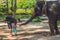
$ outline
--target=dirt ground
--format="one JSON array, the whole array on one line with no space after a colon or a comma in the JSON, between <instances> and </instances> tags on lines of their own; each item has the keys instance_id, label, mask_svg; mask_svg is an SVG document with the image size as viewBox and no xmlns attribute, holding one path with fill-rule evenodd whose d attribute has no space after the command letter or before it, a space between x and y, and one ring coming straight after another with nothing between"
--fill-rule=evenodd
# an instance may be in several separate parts
<instances>
[{"instance_id":1,"label":"dirt ground","mask_svg":"<svg viewBox=\"0 0 60 40\"><path fill-rule=\"evenodd\" d=\"M0 40L60 40L60 35L56 35L52 36L50 35L50 31L48 23L48 21L45 22L45 21L41 22L36 22L38 23L34 22L30 22L29 24L23 26L19 26L20 23L17 24L17 36L14 36L10 37L9 34L8 28L6 23L0 23Z\"/></svg>"}]
</instances>

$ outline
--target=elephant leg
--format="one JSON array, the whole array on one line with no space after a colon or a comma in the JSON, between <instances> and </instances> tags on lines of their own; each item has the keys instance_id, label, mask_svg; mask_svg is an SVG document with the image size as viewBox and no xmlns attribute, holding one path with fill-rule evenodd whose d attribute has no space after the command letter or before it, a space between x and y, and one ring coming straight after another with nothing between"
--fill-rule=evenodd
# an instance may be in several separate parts
<instances>
[{"instance_id":1,"label":"elephant leg","mask_svg":"<svg viewBox=\"0 0 60 40\"><path fill-rule=\"evenodd\" d=\"M57 21L55 21L54 24L55 33L58 34L59 34L59 31L57 25Z\"/></svg>"},{"instance_id":2,"label":"elephant leg","mask_svg":"<svg viewBox=\"0 0 60 40\"><path fill-rule=\"evenodd\" d=\"M55 35L54 30L54 24L52 23L55 23L51 20L49 20L49 24L51 33L51 35Z\"/></svg>"}]
</instances>

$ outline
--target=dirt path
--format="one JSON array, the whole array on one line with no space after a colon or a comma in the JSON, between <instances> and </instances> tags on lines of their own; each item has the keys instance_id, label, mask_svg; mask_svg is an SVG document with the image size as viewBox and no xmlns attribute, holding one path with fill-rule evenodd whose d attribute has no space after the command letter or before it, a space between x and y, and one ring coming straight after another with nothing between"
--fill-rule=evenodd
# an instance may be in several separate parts
<instances>
[{"instance_id":1,"label":"dirt path","mask_svg":"<svg viewBox=\"0 0 60 40\"><path fill-rule=\"evenodd\" d=\"M8 31L9 33L7 26L7 24L5 23L0 23L0 40L60 40L60 35L52 36L50 36L50 32L48 22L47 21L43 21L42 23L39 22L35 23L37 22L32 22L26 25L22 26L16 25L18 26L17 29L18 33L17 31L17 36L10 37ZM18 22L18 24L19 24L19 23Z\"/></svg>"}]
</instances>

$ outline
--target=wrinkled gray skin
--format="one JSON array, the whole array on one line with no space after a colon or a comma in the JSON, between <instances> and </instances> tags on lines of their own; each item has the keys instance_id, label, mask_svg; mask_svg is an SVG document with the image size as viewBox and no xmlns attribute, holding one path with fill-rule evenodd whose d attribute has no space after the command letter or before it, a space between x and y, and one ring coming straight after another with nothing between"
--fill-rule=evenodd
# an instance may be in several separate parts
<instances>
[{"instance_id":1,"label":"wrinkled gray skin","mask_svg":"<svg viewBox=\"0 0 60 40\"><path fill-rule=\"evenodd\" d=\"M57 25L57 20L59 20L60 18L60 4L57 0L57 2L47 2L45 6L46 6L46 9L43 10L48 18L49 19L49 23L51 34L51 35L58 34L59 34L58 28ZM43 14L42 11L43 5L46 3L39 1L37 1L34 11L34 12L31 17L28 21L20 25L23 25L28 24L31 20L32 22L32 19L38 16L41 16ZM46 12L45 13L45 11L46 11Z\"/></svg>"}]
</instances>

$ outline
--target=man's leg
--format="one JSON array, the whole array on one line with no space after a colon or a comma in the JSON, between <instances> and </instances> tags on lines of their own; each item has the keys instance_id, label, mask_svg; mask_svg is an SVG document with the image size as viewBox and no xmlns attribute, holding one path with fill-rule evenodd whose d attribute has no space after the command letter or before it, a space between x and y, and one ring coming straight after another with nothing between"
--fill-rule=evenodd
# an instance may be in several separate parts
<instances>
[{"instance_id":1,"label":"man's leg","mask_svg":"<svg viewBox=\"0 0 60 40\"><path fill-rule=\"evenodd\" d=\"M16 27L17 27L15 23L12 23L14 35L15 33L15 36L17 32Z\"/></svg>"},{"instance_id":2,"label":"man's leg","mask_svg":"<svg viewBox=\"0 0 60 40\"><path fill-rule=\"evenodd\" d=\"M12 37L13 33L12 35L12 29L10 29L9 32Z\"/></svg>"},{"instance_id":3,"label":"man's leg","mask_svg":"<svg viewBox=\"0 0 60 40\"><path fill-rule=\"evenodd\" d=\"M11 23L8 23L8 25L10 36L14 35L12 33L12 27Z\"/></svg>"}]
</instances>

